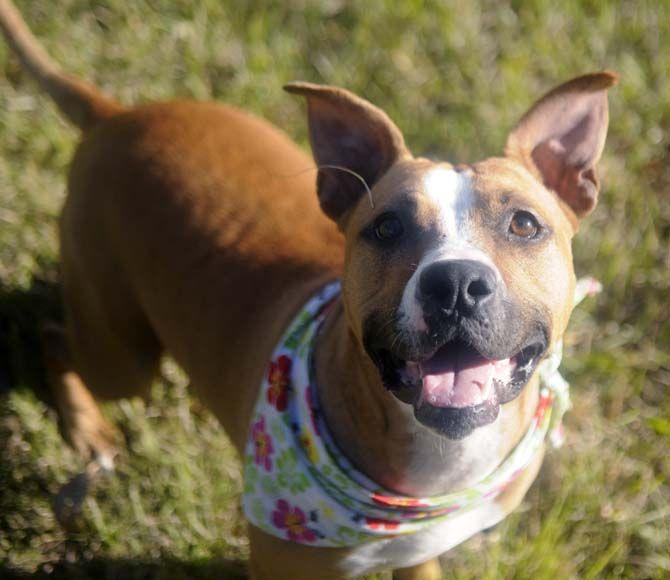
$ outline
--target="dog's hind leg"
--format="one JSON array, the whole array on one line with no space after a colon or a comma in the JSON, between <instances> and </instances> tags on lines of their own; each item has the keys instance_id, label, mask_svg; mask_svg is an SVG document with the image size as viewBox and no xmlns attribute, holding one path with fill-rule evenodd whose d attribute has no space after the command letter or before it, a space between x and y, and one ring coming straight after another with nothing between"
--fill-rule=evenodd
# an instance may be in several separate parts
<instances>
[{"instance_id":1,"label":"dog's hind leg","mask_svg":"<svg viewBox=\"0 0 670 580\"><path fill-rule=\"evenodd\" d=\"M114 269L101 258L104 254L94 247L98 257L95 262L89 259L84 249L76 255L68 251L65 243L62 254L62 286L65 311L65 324L62 328L49 325L43 331L43 345L48 376L60 416L65 437L86 459L97 460L101 467L111 467L117 444L116 431L103 416L98 405L102 401L138 396L147 397L158 370L162 348L146 319L134 296L121 281L119 276L112 276ZM89 242L87 250L95 245Z\"/></svg>"},{"instance_id":2,"label":"dog's hind leg","mask_svg":"<svg viewBox=\"0 0 670 580\"><path fill-rule=\"evenodd\" d=\"M131 292L127 291L117 276L115 281L100 275L114 270L99 257L94 262L86 259L86 251L74 255L66 250L62 255L63 296L66 316L65 327L48 324L42 330L42 341L46 370L58 411L64 436L88 463L84 471L76 475L62 487L54 501L54 512L60 523L66 527L76 522L86 495L102 474L112 470L120 441L117 430L105 419L98 405L99 401L127 397L148 395L160 362L161 346ZM88 250L95 246L89 243Z\"/></svg>"},{"instance_id":3,"label":"dog's hind leg","mask_svg":"<svg viewBox=\"0 0 670 580\"><path fill-rule=\"evenodd\" d=\"M112 469L114 457L117 453L117 432L102 414L95 399L75 369L64 328L49 322L42 330L42 347L47 376L55 400L64 437L84 458L96 460L103 468Z\"/></svg>"},{"instance_id":4,"label":"dog's hind leg","mask_svg":"<svg viewBox=\"0 0 670 580\"><path fill-rule=\"evenodd\" d=\"M84 471L75 475L60 489L54 500L54 512L58 521L66 528L76 523L83 506L83 502L92 486L98 479L101 473L113 471L115 457L117 452L118 433L103 416L93 396L84 383L80 375L76 372L64 328L53 323L47 323L42 329L41 334L43 355L47 376L59 415L62 432L67 441L86 459L90 459Z\"/></svg>"}]
</instances>

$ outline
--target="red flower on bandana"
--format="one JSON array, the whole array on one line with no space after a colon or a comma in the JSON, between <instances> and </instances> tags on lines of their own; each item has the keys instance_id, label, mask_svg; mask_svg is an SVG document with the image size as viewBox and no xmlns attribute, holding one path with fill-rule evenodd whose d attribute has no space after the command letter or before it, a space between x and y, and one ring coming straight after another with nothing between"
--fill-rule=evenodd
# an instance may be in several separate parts
<instances>
[{"instance_id":1,"label":"red flower on bandana","mask_svg":"<svg viewBox=\"0 0 670 580\"><path fill-rule=\"evenodd\" d=\"M276 509L272 514L272 520L274 525L278 528L286 531L288 539L296 542L307 543L314 542L317 538L316 533L306 526L306 517L304 512L297 506L292 507L286 500L278 500L276 503Z\"/></svg>"},{"instance_id":2,"label":"red flower on bandana","mask_svg":"<svg viewBox=\"0 0 670 580\"><path fill-rule=\"evenodd\" d=\"M547 394L541 393L537 408L536 407L535 418L540 418L544 416L547 410L552 404L553 398L551 394Z\"/></svg>"},{"instance_id":3,"label":"red flower on bandana","mask_svg":"<svg viewBox=\"0 0 670 580\"><path fill-rule=\"evenodd\" d=\"M280 355L276 361L271 361L268 373L268 378L269 386L267 392L267 398L268 402L281 412L287 408L288 400L288 394L290 379L291 359L284 355Z\"/></svg>"},{"instance_id":4,"label":"red flower on bandana","mask_svg":"<svg viewBox=\"0 0 670 580\"><path fill-rule=\"evenodd\" d=\"M368 529L375 530L391 531L397 529L400 523L388 520L373 518L365 517L365 524Z\"/></svg>"},{"instance_id":5,"label":"red flower on bandana","mask_svg":"<svg viewBox=\"0 0 670 580\"><path fill-rule=\"evenodd\" d=\"M262 416L252 424L252 438L254 445L255 464L264 467L266 471L272 471L272 457L274 450L271 437L265 430L265 417Z\"/></svg>"}]
</instances>

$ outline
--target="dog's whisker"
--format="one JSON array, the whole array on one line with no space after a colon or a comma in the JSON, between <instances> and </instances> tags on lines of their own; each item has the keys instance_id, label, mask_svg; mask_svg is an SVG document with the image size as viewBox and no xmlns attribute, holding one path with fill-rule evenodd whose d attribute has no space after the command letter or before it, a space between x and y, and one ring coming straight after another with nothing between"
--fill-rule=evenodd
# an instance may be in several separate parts
<instances>
[{"instance_id":1,"label":"dog's whisker","mask_svg":"<svg viewBox=\"0 0 670 580\"><path fill-rule=\"evenodd\" d=\"M324 169L331 169L343 171L357 178L363 185L367 193L371 208L374 209L375 207L372 191L364 177L357 172L349 168L342 166L330 164L323 164L314 167L310 167L295 173L280 175L278 177L287 179L292 177L296 177L308 172L321 170Z\"/></svg>"},{"instance_id":2,"label":"dog's whisker","mask_svg":"<svg viewBox=\"0 0 670 580\"><path fill-rule=\"evenodd\" d=\"M366 190L370 203L372 210L375 206L371 190L366 181L360 174L355 171L345 167L337 165L324 164L318 166L318 170L325 169L333 169L342 171L352 175L358 179L362 183Z\"/></svg>"}]
</instances>

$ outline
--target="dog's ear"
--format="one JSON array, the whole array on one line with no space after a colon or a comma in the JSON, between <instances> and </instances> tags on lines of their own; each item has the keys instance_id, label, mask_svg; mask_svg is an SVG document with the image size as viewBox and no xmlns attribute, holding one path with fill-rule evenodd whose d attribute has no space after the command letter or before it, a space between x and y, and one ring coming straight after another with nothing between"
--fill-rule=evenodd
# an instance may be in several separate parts
<instances>
[{"instance_id":1,"label":"dog's ear","mask_svg":"<svg viewBox=\"0 0 670 580\"><path fill-rule=\"evenodd\" d=\"M399 129L382 110L350 92L340 88L300 82L285 85L285 91L307 97L309 132L314 157L318 167L317 188L320 204L326 215L339 223L366 190L362 178L369 188L399 159L410 156Z\"/></svg>"},{"instance_id":2,"label":"dog's ear","mask_svg":"<svg viewBox=\"0 0 670 580\"><path fill-rule=\"evenodd\" d=\"M618 76L610 72L600 72L579 77L555 88L539 100L523 117L508 137L505 152L507 156L520 162L564 201L578 220L590 213L597 203L599 184L596 167L604 146L608 124L607 89L616 84Z\"/></svg>"}]
</instances>

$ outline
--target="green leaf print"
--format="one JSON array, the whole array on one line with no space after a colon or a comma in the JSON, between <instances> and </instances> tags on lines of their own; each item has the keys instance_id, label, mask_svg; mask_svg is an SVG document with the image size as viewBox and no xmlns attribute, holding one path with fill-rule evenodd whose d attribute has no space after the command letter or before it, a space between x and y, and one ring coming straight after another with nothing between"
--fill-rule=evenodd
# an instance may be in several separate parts
<instances>
[{"instance_id":1,"label":"green leaf print","mask_svg":"<svg viewBox=\"0 0 670 580\"><path fill-rule=\"evenodd\" d=\"M285 413L279 418L275 418L271 420L270 425L270 431L276 441L282 443L286 440L285 430L283 426L282 427L282 422L286 422L284 420Z\"/></svg>"},{"instance_id":2,"label":"green leaf print","mask_svg":"<svg viewBox=\"0 0 670 580\"><path fill-rule=\"evenodd\" d=\"M354 501L347 497L343 496L342 498L341 496L340 502L346 507L353 510L356 509L356 505Z\"/></svg>"},{"instance_id":3,"label":"green leaf print","mask_svg":"<svg viewBox=\"0 0 670 580\"><path fill-rule=\"evenodd\" d=\"M315 332L316 328L311 328L307 334L301 337L301 339L296 346L296 354L301 358L306 358L308 353L312 346L312 338Z\"/></svg>"},{"instance_id":4,"label":"green leaf print","mask_svg":"<svg viewBox=\"0 0 670 580\"><path fill-rule=\"evenodd\" d=\"M304 473L297 469L298 465L296 453L292 447L282 452L277 461L277 467L278 471L277 480L277 484L282 488L288 489L292 493L297 493L306 490L310 485L309 480Z\"/></svg>"},{"instance_id":5,"label":"green leaf print","mask_svg":"<svg viewBox=\"0 0 670 580\"><path fill-rule=\"evenodd\" d=\"M310 324L312 320L312 314L304 310L299 316L295 329L287 338L284 343L285 348L294 350L302 338L306 325Z\"/></svg>"},{"instance_id":6,"label":"green leaf print","mask_svg":"<svg viewBox=\"0 0 670 580\"><path fill-rule=\"evenodd\" d=\"M351 545L357 542L363 542L371 540L373 536L370 534L365 532L361 532L355 529L345 526L339 526L336 533L336 537L332 540L341 545Z\"/></svg>"},{"instance_id":7,"label":"green leaf print","mask_svg":"<svg viewBox=\"0 0 670 580\"><path fill-rule=\"evenodd\" d=\"M340 472L336 472L333 478L335 482L338 486L339 487L344 490L348 488L350 485L350 481L345 475Z\"/></svg>"},{"instance_id":8,"label":"green leaf print","mask_svg":"<svg viewBox=\"0 0 670 580\"><path fill-rule=\"evenodd\" d=\"M278 495L279 491L279 487L275 481L271 476L265 475L260 479L261 486L264 492L268 495Z\"/></svg>"}]
</instances>

